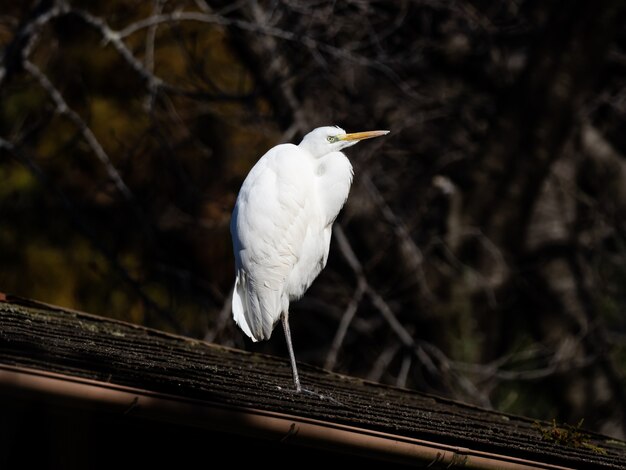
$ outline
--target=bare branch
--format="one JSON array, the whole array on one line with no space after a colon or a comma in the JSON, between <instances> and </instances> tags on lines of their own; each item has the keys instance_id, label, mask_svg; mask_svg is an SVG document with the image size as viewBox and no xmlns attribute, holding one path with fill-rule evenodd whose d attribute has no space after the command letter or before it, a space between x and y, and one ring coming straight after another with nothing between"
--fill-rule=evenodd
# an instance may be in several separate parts
<instances>
[{"instance_id":1,"label":"bare branch","mask_svg":"<svg viewBox=\"0 0 626 470\"><path fill-rule=\"evenodd\" d=\"M454 367L467 372L481 376L482 380L489 381L493 380L506 381L533 381L542 379L559 374L564 374L588 367L599 359L594 356L587 356L583 358L559 358L558 353L554 353L545 366L516 370L508 370L503 368L509 361L522 359L531 360L537 359L534 348L517 354L507 355L499 359L488 364L470 364L457 361L454 362Z\"/></svg>"},{"instance_id":2,"label":"bare branch","mask_svg":"<svg viewBox=\"0 0 626 470\"><path fill-rule=\"evenodd\" d=\"M453 370L452 363L443 352L431 344L422 341L418 342L413 337L397 318L390 306L371 286L367 281L362 266L351 247L347 238L340 225L335 223L333 230L339 250L353 270L359 282L365 286L365 292L381 315L398 338L402 346L413 353L424 367L433 375L440 378L445 382L452 380L462 389L467 396L471 397L483 406L491 406L486 395L477 390L475 386L467 379Z\"/></svg>"},{"instance_id":3,"label":"bare branch","mask_svg":"<svg viewBox=\"0 0 626 470\"><path fill-rule=\"evenodd\" d=\"M164 85L163 80L156 76L141 63L133 54L122 40L122 36L118 32L111 29L103 19L95 16L84 10L72 9L71 13L79 17L87 24L98 30L102 36L105 44L110 43L133 69L146 83L150 92L154 92Z\"/></svg>"},{"instance_id":4,"label":"bare branch","mask_svg":"<svg viewBox=\"0 0 626 470\"><path fill-rule=\"evenodd\" d=\"M345 337L349 327L357 311L359 303L360 303L367 288L367 285L363 277L359 278L357 287L350 302L343 315L338 327L330 349L328 351L324 367L329 370L333 370L336 363L337 356Z\"/></svg>"},{"instance_id":5,"label":"bare branch","mask_svg":"<svg viewBox=\"0 0 626 470\"><path fill-rule=\"evenodd\" d=\"M208 342L214 342L218 336L224 329L228 323L231 315L233 293L233 289L231 289L218 315L217 320L215 327L207 331L203 339Z\"/></svg>"},{"instance_id":6,"label":"bare branch","mask_svg":"<svg viewBox=\"0 0 626 470\"><path fill-rule=\"evenodd\" d=\"M22 61L29 57L40 36L41 28L53 19L67 12L69 8L65 2L59 1L52 4L50 8L42 12L37 7L33 10L37 12L29 21L25 21L12 40L4 49L0 63L0 88L8 75L14 70L22 68Z\"/></svg>"},{"instance_id":7,"label":"bare branch","mask_svg":"<svg viewBox=\"0 0 626 470\"><path fill-rule=\"evenodd\" d=\"M362 266L351 247L345 234L341 226L335 223L333 230L340 251L357 276L358 282L364 284L366 292L383 317L402 342L405 347L413 347L415 344L413 338L397 319L395 315L391 309L378 293L370 286L365 277Z\"/></svg>"},{"instance_id":8,"label":"bare branch","mask_svg":"<svg viewBox=\"0 0 626 470\"><path fill-rule=\"evenodd\" d=\"M148 71L153 72L154 70L154 50L156 34L158 26L157 24L150 26L146 35L145 54L144 62L145 66ZM164 1L165 0L154 0L153 15L157 15L161 13Z\"/></svg>"},{"instance_id":9,"label":"bare branch","mask_svg":"<svg viewBox=\"0 0 626 470\"><path fill-rule=\"evenodd\" d=\"M11 152L12 151L14 150L14 146L12 143L1 137L0 138L0 148Z\"/></svg>"},{"instance_id":10,"label":"bare branch","mask_svg":"<svg viewBox=\"0 0 626 470\"><path fill-rule=\"evenodd\" d=\"M134 200L132 193L114 166L111 160L97 139L92 131L81 117L73 110L69 107L61 94L44 73L32 62L25 60L23 66L39 83L42 88L46 91L56 107L55 111L59 114L68 117L79 130L90 147L96 156L101 162L110 178L126 200Z\"/></svg>"},{"instance_id":11,"label":"bare branch","mask_svg":"<svg viewBox=\"0 0 626 470\"><path fill-rule=\"evenodd\" d=\"M156 75L138 59L134 55L122 39L125 37L124 30L120 32L112 29L103 18L95 16L86 11L77 9L73 9L68 12L75 15L94 28L102 35L104 44L111 44L118 52L121 56L142 79L146 84L149 94L154 97L161 91L184 96L196 99L207 99L213 101L239 101L248 99L253 95L245 95L222 93L217 94L178 88L172 85ZM138 24L144 25L136 31L145 28L153 28L161 22L151 22L143 20L132 24L128 27Z\"/></svg>"},{"instance_id":12,"label":"bare branch","mask_svg":"<svg viewBox=\"0 0 626 470\"><path fill-rule=\"evenodd\" d=\"M154 73L154 53L156 34L158 27L156 24L147 29L144 60L146 69L151 73ZM146 110L150 111L153 107L156 95L156 90L151 87L149 95L146 100L145 105ZM153 14L157 15L161 13L163 6L165 0L154 0Z\"/></svg>"},{"instance_id":13,"label":"bare branch","mask_svg":"<svg viewBox=\"0 0 626 470\"><path fill-rule=\"evenodd\" d=\"M350 52L345 49L322 43L309 36L304 36L264 23L251 22L215 14L210 14L199 12L177 10L168 14L153 15L142 20L134 22L123 29L115 33L115 38L120 40L144 29L160 24L183 21L192 21L221 26L232 26L245 31L269 36L286 41L299 43L313 50L319 49L338 57L349 60L356 64L367 66L381 67L381 63Z\"/></svg>"},{"instance_id":14,"label":"bare branch","mask_svg":"<svg viewBox=\"0 0 626 470\"><path fill-rule=\"evenodd\" d=\"M273 26L263 21L252 22L216 14L210 14L205 12L185 11L177 10L170 13L151 16L142 20L132 23L125 28L115 33L116 39L120 40L141 30L159 24L181 21L193 21L221 26L233 27L243 31L259 34L289 42L301 44L309 50L314 57L320 57L319 50L339 59L361 66L373 68L379 70L389 77L407 96L418 99L424 99L411 86L402 80L392 68L381 61L372 59L355 53L344 47L337 47L317 40L309 36L296 33ZM260 9L256 7L255 18L259 18ZM247 8L251 6L250 2L246 4Z\"/></svg>"},{"instance_id":15,"label":"bare branch","mask_svg":"<svg viewBox=\"0 0 626 470\"><path fill-rule=\"evenodd\" d=\"M411 367L413 355L409 354L405 354L405 355L401 364L401 367L396 380L396 387L406 387L407 378Z\"/></svg>"},{"instance_id":16,"label":"bare branch","mask_svg":"<svg viewBox=\"0 0 626 470\"><path fill-rule=\"evenodd\" d=\"M496 289L502 285L511 271L504 258L503 254L493 242L478 228L467 228L459 231L458 235L460 240L476 240L485 250L490 255L494 267L491 274L485 275L470 265L462 262L457 256L447 241L439 237L433 237L425 249L426 253L434 247L440 247L443 251L446 260L452 268L467 275L469 289L471 292L482 291L493 309L497 304L497 300L495 294ZM444 271L445 266L436 265L440 271ZM449 275L452 273L445 273Z\"/></svg>"},{"instance_id":17,"label":"bare branch","mask_svg":"<svg viewBox=\"0 0 626 470\"><path fill-rule=\"evenodd\" d=\"M368 380L376 382L381 382L382 377L389 365L400 349L401 345L395 341L394 343L385 349L382 352L374 363L367 377Z\"/></svg>"},{"instance_id":18,"label":"bare branch","mask_svg":"<svg viewBox=\"0 0 626 470\"><path fill-rule=\"evenodd\" d=\"M400 247L404 256L408 259L409 265L415 274L422 293L428 298L432 298L432 293L428 287L423 268L424 257L421 251L412 238L406 226L397 215L393 211L387 203L374 183L367 172L363 172L361 176L361 182L387 222L393 229L394 233L400 242Z\"/></svg>"}]
</instances>

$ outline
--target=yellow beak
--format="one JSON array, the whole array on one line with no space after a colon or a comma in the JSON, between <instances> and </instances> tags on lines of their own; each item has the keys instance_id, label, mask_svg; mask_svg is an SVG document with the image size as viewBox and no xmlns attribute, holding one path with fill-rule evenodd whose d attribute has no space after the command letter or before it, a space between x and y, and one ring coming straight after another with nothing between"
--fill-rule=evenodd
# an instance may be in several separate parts
<instances>
[{"instance_id":1,"label":"yellow beak","mask_svg":"<svg viewBox=\"0 0 626 470\"><path fill-rule=\"evenodd\" d=\"M372 131L367 131L363 132L351 133L343 135L338 135L337 138L338 140L347 141L357 141L382 136L387 134L391 131L387 130L376 130Z\"/></svg>"}]
</instances>

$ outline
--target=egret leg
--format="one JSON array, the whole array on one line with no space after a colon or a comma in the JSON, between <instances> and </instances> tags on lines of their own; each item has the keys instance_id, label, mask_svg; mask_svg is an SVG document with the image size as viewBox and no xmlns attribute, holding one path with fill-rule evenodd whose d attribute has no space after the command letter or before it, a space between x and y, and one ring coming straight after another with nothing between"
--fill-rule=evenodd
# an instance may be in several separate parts
<instances>
[{"instance_id":1,"label":"egret leg","mask_svg":"<svg viewBox=\"0 0 626 470\"><path fill-rule=\"evenodd\" d=\"M284 332L290 358L293 376L294 384L297 392L301 392L301 387L296 364L291 338L288 316L288 311L286 310L282 312L281 316Z\"/></svg>"}]
</instances>

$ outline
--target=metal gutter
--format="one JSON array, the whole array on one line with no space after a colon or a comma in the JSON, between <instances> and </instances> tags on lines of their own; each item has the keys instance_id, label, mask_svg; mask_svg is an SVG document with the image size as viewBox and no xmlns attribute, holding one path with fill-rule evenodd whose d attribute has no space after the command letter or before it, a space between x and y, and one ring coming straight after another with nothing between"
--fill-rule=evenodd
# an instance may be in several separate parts
<instances>
[{"instance_id":1,"label":"metal gutter","mask_svg":"<svg viewBox=\"0 0 626 470\"><path fill-rule=\"evenodd\" d=\"M191 425L213 431L232 433L262 439L281 441L285 443L323 449L398 463L410 464L423 463L442 466L490 469L565 469L570 468L462 447L449 445L314 419L250 408L236 407L160 393L93 380L21 367L0 364L0 395L31 396L50 402L101 408L128 415L173 423Z\"/></svg>"}]
</instances>

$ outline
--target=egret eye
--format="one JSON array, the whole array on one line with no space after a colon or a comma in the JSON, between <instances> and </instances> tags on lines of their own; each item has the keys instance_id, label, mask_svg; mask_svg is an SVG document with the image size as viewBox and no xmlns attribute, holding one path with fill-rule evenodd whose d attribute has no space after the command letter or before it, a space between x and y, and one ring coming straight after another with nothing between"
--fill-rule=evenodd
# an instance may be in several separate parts
<instances>
[{"instance_id":1,"label":"egret eye","mask_svg":"<svg viewBox=\"0 0 626 470\"><path fill-rule=\"evenodd\" d=\"M337 137L335 136L329 136L328 135L327 140L329 143L333 143L337 141Z\"/></svg>"}]
</instances>

